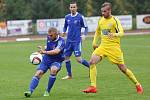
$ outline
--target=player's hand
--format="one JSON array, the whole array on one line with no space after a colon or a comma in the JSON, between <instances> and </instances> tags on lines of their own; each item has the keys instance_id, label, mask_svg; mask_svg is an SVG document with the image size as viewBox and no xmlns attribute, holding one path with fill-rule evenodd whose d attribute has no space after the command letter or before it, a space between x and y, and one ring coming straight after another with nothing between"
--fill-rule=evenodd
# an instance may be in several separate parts
<instances>
[{"instance_id":1,"label":"player's hand","mask_svg":"<svg viewBox=\"0 0 150 100\"><path fill-rule=\"evenodd\" d=\"M94 50L99 47L97 45L93 45L93 48Z\"/></svg>"},{"instance_id":2,"label":"player's hand","mask_svg":"<svg viewBox=\"0 0 150 100\"><path fill-rule=\"evenodd\" d=\"M39 48L38 52L42 54L43 49L42 46L37 46L38 50Z\"/></svg>"},{"instance_id":3,"label":"player's hand","mask_svg":"<svg viewBox=\"0 0 150 100\"><path fill-rule=\"evenodd\" d=\"M64 33L61 33L60 36L65 37L66 35L65 31Z\"/></svg>"},{"instance_id":4,"label":"player's hand","mask_svg":"<svg viewBox=\"0 0 150 100\"><path fill-rule=\"evenodd\" d=\"M109 39L113 39L114 37L113 33L108 33L108 37Z\"/></svg>"},{"instance_id":5,"label":"player's hand","mask_svg":"<svg viewBox=\"0 0 150 100\"><path fill-rule=\"evenodd\" d=\"M44 46L45 51L47 47L48 46Z\"/></svg>"},{"instance_id":6,"label":"player's hand","mask_svg":"<svg viewBox=\"0 0 150 100\"><path fill-rule=\"evenodd\" d=\"M41 50L37 51L41 54L43 54L43 50Z\"/></svg>"},{"instance_id":7,"label":"player's hand","mask_svg":"<svg viewBox=\"0 0 150 100\"><path fill-rule=\"evenodd\" d=\"M38 51L40 54L45 54L47 52L45 50L41 49Z\"/></svg>"},{"instance_id":8,"label":"player's hand","mask_svg":"<svg viewBox=\"0 0 150 100\"><path fill-rule=\"evenodd\" d=\"M38 46L36 47L40 50L44 48L42 46Z\"/></svg>"},{"instance_id":9,"label":"player's hand","mask_svg":"<svg viewBox=\"0 0 150 100\"><path fill-rule=\"evenodd\" d=\"M81 37L83 41L86 39L86 35L82 35Z\"/></svg>"}]
</instances>

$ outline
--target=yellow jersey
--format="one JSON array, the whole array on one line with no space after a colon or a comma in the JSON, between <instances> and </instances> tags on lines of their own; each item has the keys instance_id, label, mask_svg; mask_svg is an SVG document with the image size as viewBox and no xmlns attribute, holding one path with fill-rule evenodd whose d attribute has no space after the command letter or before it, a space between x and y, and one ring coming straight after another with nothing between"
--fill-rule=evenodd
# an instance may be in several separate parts
<instances>
[{"instance_id":1,"label":"yellow jersey","mask_svg":"<svg viewBox=\"0 0 150 100\"><path fill-rule=\"evenodd\" d=\"M104 46L114 46L112 45L118 46L116 45L120 46L120 37L124 35L124 32L121 24L118 18L117 18L113 16L110 17L112 18L107 18L107 19L103 17L100 18L98 22L98 26L96 30L93 42L93 45L97 45L97 43L101 37L101 45ZM114 38L112 39L108 38L108 33L113 33Z\"/></svg>"}]
</instances>

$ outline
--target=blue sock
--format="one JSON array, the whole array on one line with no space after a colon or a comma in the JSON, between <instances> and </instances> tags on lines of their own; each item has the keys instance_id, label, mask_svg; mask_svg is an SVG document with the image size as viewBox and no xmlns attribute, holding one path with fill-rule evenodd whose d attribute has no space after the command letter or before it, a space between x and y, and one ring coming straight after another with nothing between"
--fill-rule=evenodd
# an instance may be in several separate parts
<instances>
[{"instance_id":1,"label":"blue sock","mask_svg":"<svg viewBox=\"0 0 150 100\"><path fill-rule=\"evenodd\" d=\"M30 92L32 93L38 85L39 81L39 78L35 76L34 76L31 81L30 86Z\"/></svg>"},{"instance_id":2,"label":"blue sock","mask_svg":"<svg viewBox=\"0 0 150 100\"><path fill-rule=\"evenodd\" d=\"M88 62L84 59L82 59L81 62L83 65L89 68L90 66Z\"/></svg>"},{"instance_id":3,"label":"blue sock","mask_svg":"<svg viewBox=\"0 0 150 100\"><path fill-rule=\"evenodd\" d=\"M71 61L69 60L67 61L66 62L66 67L68 74L68 76L72 76L71 67Z\"/></svg>"},{"instance_id":4,"label":"blue sock","mask_svg":"<svg viewBox=\"0 0 150 100\"><path fill-rule=\"evenodd\" d=\"M48 85L47 90L49 93L51 89L52 88L54 83L56 79L56 75L52 75L52 73L49 77Z\"/></svg>"}]
</instances>

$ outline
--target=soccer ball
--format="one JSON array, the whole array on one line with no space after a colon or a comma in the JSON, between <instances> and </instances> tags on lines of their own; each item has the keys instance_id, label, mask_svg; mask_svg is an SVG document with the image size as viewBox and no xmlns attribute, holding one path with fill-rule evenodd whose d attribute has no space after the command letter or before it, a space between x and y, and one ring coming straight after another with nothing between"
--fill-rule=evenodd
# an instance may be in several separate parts
<instances>
[{"instance_id":1,"label":"soccer ball","mask_svg":"<svg viewBox=\"0 0 150 100\"><path fill-rule=\"evenodd\" d=\"M42 59L42 54L38 53L39 52L35 52L31 54L30 57L30 61L33 65L37 65L41 63Z\"/></svg>"}]
</instances>

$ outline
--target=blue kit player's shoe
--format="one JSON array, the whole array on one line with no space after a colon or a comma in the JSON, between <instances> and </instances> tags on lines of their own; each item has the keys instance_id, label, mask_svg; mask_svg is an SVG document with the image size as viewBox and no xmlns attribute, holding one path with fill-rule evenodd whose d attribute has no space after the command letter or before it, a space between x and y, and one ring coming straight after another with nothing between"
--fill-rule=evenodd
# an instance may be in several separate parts
<instances>
[{"instance_id":1,"label":"blue kit player's shoe","mask_svg":"<svg viewBox=\"0 0 150 100\"><path fill-rule=\"evenodd\" d=\"M44 95L42 96L49 96L50 95L48 91L45 91Z\"/></svg>"},{"instance_id":2,"label":"blue kit player's shoe","mask_svg":"<svg viewBox=\"0 0 150 100\"><path fill-rule=\"evenodd\" d=\"M33 94L29 91L25 91L27 92L24 92L24 96L27 97L29 97Z\"/></svg>"}]
</instances>

